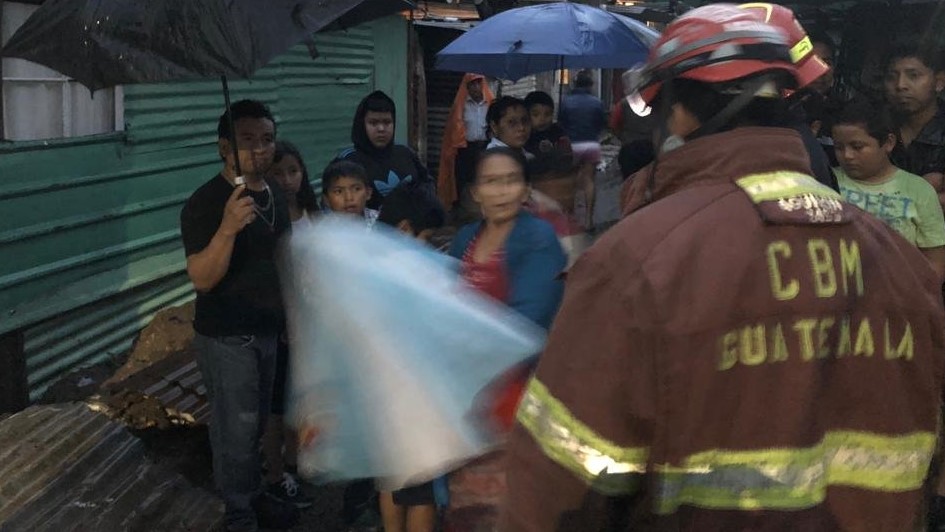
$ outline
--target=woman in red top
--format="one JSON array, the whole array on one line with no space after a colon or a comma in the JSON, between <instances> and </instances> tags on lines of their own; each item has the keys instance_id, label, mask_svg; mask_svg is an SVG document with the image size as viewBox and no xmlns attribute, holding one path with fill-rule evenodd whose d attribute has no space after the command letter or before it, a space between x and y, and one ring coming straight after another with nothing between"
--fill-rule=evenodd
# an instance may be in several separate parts
<instances>
[{"instance_id":1,"label":"woman in red top","mask_svg":"<svg viewBox=\"0 0 945 532\"><path fill-rule=\"evenodd\" d=\"M542 327L548 328L559 305L563 289L560 273L566 267L566 258L553 228L549 223L526 212L522 207L529 195L524 157L519 150L502 147L489 149L480 157L470 195L480 207L483 220L462 228L454 239L450 254L462 260L462 276L470 286L510 307ZM450 532L475 532L495 529L499 505L505 494L504 451L498 450L479 458L452 473L449 480L450 494L447 528ZM531 372L531 365L526 365L509 372L482 394L483 404L498 430L510 429L523 387Z\"/></svg>"}]
</instances>

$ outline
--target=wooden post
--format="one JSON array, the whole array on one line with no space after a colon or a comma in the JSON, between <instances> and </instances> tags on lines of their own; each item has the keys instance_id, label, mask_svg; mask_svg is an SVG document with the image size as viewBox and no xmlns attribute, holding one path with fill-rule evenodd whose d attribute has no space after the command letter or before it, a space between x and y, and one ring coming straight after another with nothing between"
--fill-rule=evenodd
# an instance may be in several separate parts
<instances>
[{"instance_id":1,"label":"wooden post","mask_svg":"<svg viewBox=\"0 0 945 532\"><path fill-rule=\"evenodd\" d=\"M24 336L22 331L13 331L0 336L0 413L16 412L27 407L29 403L29 388L27 379L26 362L24 347Z\"/></svg>"}]
</instances>

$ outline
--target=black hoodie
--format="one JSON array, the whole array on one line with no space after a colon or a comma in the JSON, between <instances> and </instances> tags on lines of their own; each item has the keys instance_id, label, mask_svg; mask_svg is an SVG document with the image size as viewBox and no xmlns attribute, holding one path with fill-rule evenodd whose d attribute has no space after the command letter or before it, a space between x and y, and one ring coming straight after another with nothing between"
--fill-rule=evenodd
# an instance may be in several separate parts
<instances>
[{"instance_id":1,"label":"black hoodie","mask_svg":"<svg viewBox=\"0 0 945 532\"><path fill-rule=\"evenodd\" d=\"M391 109L395 109L393 100L381 91L375 91L364 98L359 105L352 123L351 140L354 146L340 153L339 158L357 162L365 168L373 189L372 196L368 203L369 208L378 209L387 195L402 182L414 182L433 189L434 185L425 167L415 153L408 147L397 144L393 141L383 148L377 148L370 142L365 129L366 101L373 99L383 99L389 101ZM396 113L392 117L396 122Z\"/></svg>"}]
</instances>

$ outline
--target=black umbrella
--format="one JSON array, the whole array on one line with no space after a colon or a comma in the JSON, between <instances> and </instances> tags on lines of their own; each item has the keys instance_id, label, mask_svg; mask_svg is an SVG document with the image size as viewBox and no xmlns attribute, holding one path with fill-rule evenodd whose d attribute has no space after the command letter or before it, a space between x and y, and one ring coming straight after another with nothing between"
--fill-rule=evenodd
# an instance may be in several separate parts
<instances>
[{"instance_id":1,"label":"black umbrella","mask_svg":"<svg viewBox=\"0 0 945 532\"><path fill-rule=\"evenodd\" d=\"M226 109L230 104L226 77L246 78L290 47L311 38L313 33L331 25L346 27L413 7L407 0L47 0L17 31L3 48L2 56L21 58L47 66L80 82L92 91L121 84L175 81L222 76Z\"/></svg>"}]
</instances>

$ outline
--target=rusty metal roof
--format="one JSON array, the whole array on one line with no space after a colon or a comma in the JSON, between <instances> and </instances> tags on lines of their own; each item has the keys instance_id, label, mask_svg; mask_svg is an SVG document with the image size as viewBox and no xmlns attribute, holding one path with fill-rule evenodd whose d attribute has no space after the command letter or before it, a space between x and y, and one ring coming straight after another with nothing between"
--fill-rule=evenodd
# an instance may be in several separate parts
<instances>
[{"instance_id":1,"label":"rusty metal roof","mask_svg":"<svg viewBox=\"0 0 945 532\"><path fill-rule=\"evenodd\" d=\"M156 398L169 413L181 416L199 424L207 424L211 415L205 386L195 360L193 351L176 352L119 381L110 383L103 388L104 393L116 393L124 390L138 392L147 396Z\"/></svg>"},{"instance_id":2,"label":"rusty metal roof","mask_svg":"<svg viewBox=\"0 0 945 532\"><path fill-rule=\"evenodd\" d=\"M155 397L167 408L171 408L178 412L192 416L195 422L202 424L208 424L210 416L210 409L206 393L206 388L202 381L202 377L195 360L189 360L142 391L146 394Z\"/></svg>"},{"instance_id":3,"label":"rusty metal roof","mask_svg":"<svg viewBox=\"0 0 945 532\"><path fill-rule=\"evenodd\" d=\"M182 476L156 463L148 456L145 444L118 423L101 414L94 412L84 403L35 406L0 420L0 532L29 531L123 531L127 530L194 531L210 530L217 526L222 516L222 502L207 490L194 487Z\"/></svg>"},{"instance_id":4,"label":"rusty metal roof","mask_svg":"<svg viewBox=\"0 0 945 532\"><path fill-rule=\"evenodd\" d=\"M414 20L431 19L453 19L466 21L479 19L479 14L472 2L463 4L429 1L427 2L418 3L417 9L413 10L412 13Z\"/></svg>"}]
</instances>

